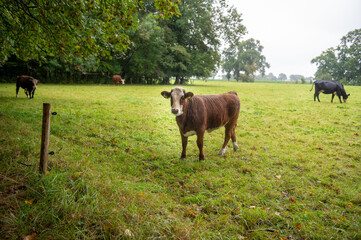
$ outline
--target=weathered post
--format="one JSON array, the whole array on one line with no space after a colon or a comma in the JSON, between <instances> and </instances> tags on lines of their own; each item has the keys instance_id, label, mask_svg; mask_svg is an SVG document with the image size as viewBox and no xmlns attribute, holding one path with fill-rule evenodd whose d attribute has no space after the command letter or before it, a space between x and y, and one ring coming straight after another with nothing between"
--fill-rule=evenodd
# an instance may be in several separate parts
<instances>
[{"instance_id":1,"label":"weathered post","mask_svg":"<svg viewBox=\"0 0 361 240\"><path fill-rule=\"evenodd\" d=\"M41 143L40 162L39 169L40 173L45 174L47 170L48 162L48 149L49 145L50 125L50 110L51 106L50 103L43 103L43 112L42 131Z\"/></svg>"}]
</instances>

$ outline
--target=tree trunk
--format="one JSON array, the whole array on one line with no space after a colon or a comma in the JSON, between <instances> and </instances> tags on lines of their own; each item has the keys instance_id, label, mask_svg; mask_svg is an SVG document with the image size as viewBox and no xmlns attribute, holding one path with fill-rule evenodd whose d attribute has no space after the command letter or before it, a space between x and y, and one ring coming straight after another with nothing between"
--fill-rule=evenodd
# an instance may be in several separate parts
<instances>
[{"instance_id":1,"label":"tree trunk","mask_svg":"<svg viewBox=\"0 0 361 240\"><path fill-rule=\"evenodd\" d=\"M174 85L179 85L180 81L179 76L176 76L176 79Z\"/></svg>"},{"instance_id":2,"label":"tree trunk","mask_svg":"<svg viewBox=\"0 0 361 240\"><path fill-rule=\"evenodd\" d=\"M163 77L163 81L162 84L167 85L171 84L170 83L170 78L168 77Z\"/></svg>"}]
</instances>

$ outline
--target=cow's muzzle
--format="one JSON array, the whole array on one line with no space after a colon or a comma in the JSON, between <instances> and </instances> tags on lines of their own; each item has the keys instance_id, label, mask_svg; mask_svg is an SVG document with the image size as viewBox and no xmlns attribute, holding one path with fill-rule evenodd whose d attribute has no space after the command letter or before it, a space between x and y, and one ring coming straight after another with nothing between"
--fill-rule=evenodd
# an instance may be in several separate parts
<instances>
[{"instance_id":1,"label":"cow's muzzle","mask_svg":"<svg viewBox=\"0 0 361 240\"><path fill-rule=\"evenodd\" d=\"M179 109L173 109L171 110L172 114L178 115L179 113Z\"/></svg>"}]
</instances>

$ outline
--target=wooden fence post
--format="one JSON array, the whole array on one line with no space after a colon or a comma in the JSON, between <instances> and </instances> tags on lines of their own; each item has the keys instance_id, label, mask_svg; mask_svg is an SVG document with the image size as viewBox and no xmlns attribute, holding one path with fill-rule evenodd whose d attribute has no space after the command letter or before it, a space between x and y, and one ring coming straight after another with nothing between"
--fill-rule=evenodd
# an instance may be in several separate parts
<instances>
[{"instance_id":1,"label":"wooden fence post","mask_svg":"<svg viewBox=\"0 0 361 240\"><path fill-rule=\"evenodd\" d=\"M50 103L43 103L43 113L42 130L41 145L40 160L39 169L40 173L45 174L46 174L48 163L48 149L49 145L50 125L50 110L51 106Z\"/></svg>"}]
</instances>

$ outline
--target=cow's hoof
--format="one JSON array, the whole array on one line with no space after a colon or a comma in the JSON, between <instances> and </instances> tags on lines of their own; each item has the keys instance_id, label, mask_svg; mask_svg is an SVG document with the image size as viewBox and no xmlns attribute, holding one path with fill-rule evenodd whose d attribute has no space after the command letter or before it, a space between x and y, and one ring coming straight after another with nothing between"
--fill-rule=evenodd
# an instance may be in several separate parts
<instances>
[{"instance_id":1,"label":"cow's hoof","mask_svg":"<svg viewBox=\"0 0 361 240\"><path fill-rule=\"evenodd\" d=\"M239 147L237 143L238 142L233 142L233 147L234 151L237 151Z\"/></svg>"},{"instance_id":2,"label":"cow's hoof","mask_svg":"<svg viewBox=\"0 0 361 240\"><path fill-rule=\"evenodd\" d=\"M226 148L221 148L221 149L218 154L219 156L223 156L226 150Z\"/></svg>"}]
</instances>

